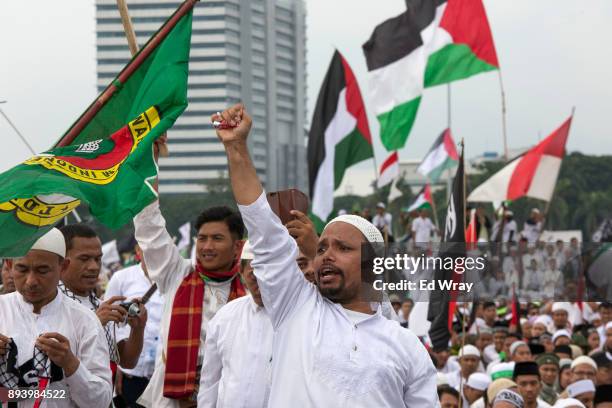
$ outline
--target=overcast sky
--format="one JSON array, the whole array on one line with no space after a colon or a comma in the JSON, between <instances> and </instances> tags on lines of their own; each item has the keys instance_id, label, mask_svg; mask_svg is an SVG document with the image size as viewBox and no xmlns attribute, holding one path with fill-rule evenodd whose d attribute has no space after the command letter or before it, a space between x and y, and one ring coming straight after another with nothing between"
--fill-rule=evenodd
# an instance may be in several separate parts
<instances>
[{"instance_id":1,"label":"overcast sky","mask_svg":"<svg viewBox=\"0 0 612 408\"><path fill-rule=\"evenodd\" d=\"M612 17L612 1L608 0L484 0L492 29L506 89L509 148L529 147L548 134L570 115L572 106L576 106L576 114L568 144L568 150L594 154L612 154L610 123L612 58L612 27L609 23ZM38 152L48 149L95 97L95 9L93 0L61 0L45 1L1 0L0 5L0 101L8 100L1 106ZM363 94L367 95L366 69L361 47L377 24L402 12L405 6L404 0L307 0L308 96L309 118L334 47L338 48L351 64L360 82ZM501 99L498 74L494 71L452 84L452 128L456 139L465 138L467 156L472 157L487 151L502 151ZM399 157L404 159L421 158L437 135L447 126L446 86L425 90L413 132ZM0 117L0 172L29 157L29 152ZM374 172L371 160L349 172L339 192L349 183L356 192L367 193ZM379 131L373 120L370 124L374 135ZM379 147L377 156L384 155Z\"/></svg>"}]
</instances>

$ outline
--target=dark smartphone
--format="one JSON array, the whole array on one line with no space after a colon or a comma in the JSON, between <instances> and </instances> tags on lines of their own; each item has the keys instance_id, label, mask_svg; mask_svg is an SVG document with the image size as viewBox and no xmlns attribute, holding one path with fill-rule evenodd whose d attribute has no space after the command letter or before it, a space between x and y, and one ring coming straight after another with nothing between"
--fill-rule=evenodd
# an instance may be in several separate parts
<instances>
[{"instance_id":1,"label":"dark smartphone","mask_svg":"<svg viewBox=\"0 0 612 408\"><path fill-rule=\"evenodd\" d=\"M289 189L280 191L267 193L267 198L272 210L280 219L283 225L295 218L290 213L291 210L297 210L303 212L304 214L308 214L309 200L305 194L299 190L295 189Z\"/></svg>"}]
</instances>

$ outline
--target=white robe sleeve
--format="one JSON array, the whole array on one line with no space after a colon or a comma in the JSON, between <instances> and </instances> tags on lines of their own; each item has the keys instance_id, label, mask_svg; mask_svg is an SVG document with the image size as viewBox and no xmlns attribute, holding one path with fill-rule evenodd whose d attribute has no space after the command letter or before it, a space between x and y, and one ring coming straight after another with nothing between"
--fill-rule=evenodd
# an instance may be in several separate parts
<instances>
[{"instance_id":1,"label":"white robe sleeve","mask_svg":"<svg viewBox=\"0 0 612 408\"><path fill-rule=\"evenodd\" d=\"M78 369L71 376L64 378L68 387L71 400L79 407L106 408L110 405L112 397L112 376L109 364L110 359L105 334L100 323L93 314L90 319L84 321L81 336L82 341L77 345L72 345L78 347L76 355L80 362Z\"/></svg>"},{"instance_id":2,"label":"white robe sleeve","mask_svg":"<svg viewBox=\"0 0 612 408\"><path fill-rule=\"evenodd\" d=\"M275 329L310 296L315 296L315 286L306 281L296 262L298 251L297 245L277 216L271 210L264 192L255 202L247 206L238 205L248 232L248 238L254 253L252 264L266 311Z\"/></svg>"},{"instance_id":3,"label":"white robe sleeve","mask_svg":"<svg viewBox=\"0 0 612 408\"><path fill-rule=\"evenodd\" d=\"M206 337L204 358L201 370L199 389L197 399L197 408L215 408L217 405L219 384L221 379L222 370L223 366L222 361L222 357L218 345L219 327L214 317L209 323L207 327L207 333Z\"/></svg>"},{"instance_id":4,"label":"white robe sleeve","mask_svg":"<svg viewBox=\"0 0 612 408\"><path fill-rule=\"evenodd\" d=\"M160 293L163 294L167 293L170 287L186 276L190 269L190 261L181 257L180 253L166 229L166 224L159 208L159 203L157 200L143 209L138 215L134 217L135 237L139 245L143 252L149 276L151 280L157 283Z\"/></svg>"}]
</instances>

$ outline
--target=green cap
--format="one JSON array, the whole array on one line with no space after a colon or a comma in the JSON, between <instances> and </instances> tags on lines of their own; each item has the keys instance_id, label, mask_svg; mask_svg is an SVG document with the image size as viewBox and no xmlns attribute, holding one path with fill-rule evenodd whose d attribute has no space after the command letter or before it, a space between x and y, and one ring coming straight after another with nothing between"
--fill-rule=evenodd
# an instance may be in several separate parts
<instances>
[{"instance_id":1,"label":"green cap","mask_svg":"<svg viewBox=\"0 0 612 408\"><path fill-rule=\"evenodd\" d=\"M535 360L539 367L545 364L552 364L558 367L559 367L559 361L560 361L559 357L554 354L550 353L545 353L541 355Z\"/></svg>"}]
</instances>

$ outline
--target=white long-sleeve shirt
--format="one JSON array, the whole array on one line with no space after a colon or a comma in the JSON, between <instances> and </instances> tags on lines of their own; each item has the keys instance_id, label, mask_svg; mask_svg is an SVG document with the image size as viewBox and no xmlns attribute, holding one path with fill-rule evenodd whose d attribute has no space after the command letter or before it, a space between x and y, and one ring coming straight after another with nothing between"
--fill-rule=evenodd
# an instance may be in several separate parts
<instances>
[{"instance_id":1,"label":"white long-sleeve shirt","mask_svg":"<svg viewBox=\"0 0 612 408\"><path fill-rule=\"evenodd\" d=\"M208 325L204 360L201 372L200 385L198 396L198 408L263 408L267 406L271 380L273 328L264 308L257 305L250 295L232 301L220 309Z\"/></svg>"},{"instance_id":2,"label":"white long-sleeve shirt","mask_svg":"<svg viewBox=\"0 0 612 408\"><path fill-rule=\"evenodd\" d=\"M144 332L143 347L136 366L132 369L120 368L123 372L131 376L151 378L154 370L157 350L160 343L159 339L160 325L164 300L158 289L150 298L145 306L147 310L147 320ZM148 279L143 270L141 264L136 264L118 271L114 273L109 282L104 295L104 301L114 296L125 296L129 302L135 298L142 297L152 285L152 282ZM116 338L117 342L128 339L131 333L131 329L128 324L118 325L116 332Z\"/></svg>"},{"instance_id":3,"label":"white long-sleeve shirt","mask_svg":"<svg viewBox=\"0 0 612 408\"><path fill-rule=\"evenodd\" d=\"M138 401L142 406L160 408L180 408L180 400L165 398L163 394L164 377L166 367L165 363L171 314L176 292L183 279L192 271L193 267L189 259L182 258L172 239L165 228L165 221L161 214L157 200L144 209L134 218L135 237L144 255L145 262L151 280L157 283L159 291L165 298L160 326L161 353L157 353L154 372L148 385ZM204 297L198 362L203 361L207 324L221 307L226 304L230 290L231 281L223 282L206 282Z\"/></svg>"},{"instance_id":4,"label":"white long-sleeve shirt","mask_svg":"<svg viewBox=\"0 0 612 408\"><path fill-rule=\"evenodd\" d=\"M264 304L275 331L274 336L271 389L268 407L281 408L293 406L326 407L439 407L436 389L436 371L425 348L411 331L383 317L379 308L376 314L357 319L343 307L323 297L315 286L307 282L296 264L297 246L277 217L271 210L264 194L248 207L239 205L255 255L252 263Z\"/></svg>"},{"instance_id":5,"label":"white long-sleeve shirt","mask_svg":"<svg viewBox=\"0 0 612 408\"><path fill-rule=\"evenodd\" d=\"M18 292L0 296L0 333L13 339L17 349L17 366L21 376L18 386L38 389L37 375L33 365L35 341L41 333L57 332L69 340L71 350L80 363L77 370L67 378L62 369L54 364L51 365L52 378L47 390L66 388L66 399L44 399L42 406L49 408L88 407L95 408L108 408L112 397L112 383L108 348L102 326L96 315L85 307L70 299L58 291L56 298L41 309L40 314L34 314L32 305L26 302ZM19 402L19 407L33 407L35 399Z\"/></svg>"}]
</instances>

